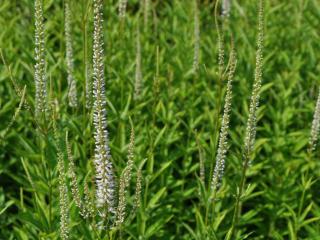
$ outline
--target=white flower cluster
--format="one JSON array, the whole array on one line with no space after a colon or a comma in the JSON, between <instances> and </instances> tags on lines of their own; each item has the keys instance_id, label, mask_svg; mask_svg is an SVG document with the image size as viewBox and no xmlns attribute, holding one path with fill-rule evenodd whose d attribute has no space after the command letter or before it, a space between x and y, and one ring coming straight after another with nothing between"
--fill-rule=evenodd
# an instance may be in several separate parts
<instances>
[{"instance_id":1,"label":"white flower cluster","mask_svg":"<svg viewBox=\"0 0 320 240\"><path fill-rule=\"evenodd\" d=\"M120 0L119 3L119 15L120 19L124 19L126 14L127 2L127 0Z\"/></svg>"},{"instance_id":2,"label":"white flower cluster","mask_svg":"<svg viewBox=\"0 0 320 240\"><path fill-rule=\"evenodd\" d=\"M229 17L231 8L231 0L223 0L222 3L222 16L227 17Z\"/></svg>"},{"instance_id":3,"label":"white flower cluster","mask_svg":"<svg viewBox=\"0 0 320 240\"><path fill-rule=\"evenodd\" d=\"M69 229L68 225L69 221L68 198L68 191L65 179L65 171L63 159L63 154L60 149L60 151L58 151L58 160L59 180L59 192L60 212L60 231L61 237L63 240L68 239L69 233Z\"/></svg>"},{"instance_id":4,"label":"white flower cluster","mask_svg":"<svg viewBox=\"0 0 320 240\"><path fill-rule=\"evenodd\" d=\"M34 65L35 71L35 86L36 90L35 103L35 109L36 115L46 112L47 95L45 69L46 65L45 60L45 46L44 31L43 4L41 0L35 0L35 67Z\"/></svg>"},{"instance_id":5,"label":"white flower cluster","mask_svg":"<svg viewBox=\"0 0 320 240\"><path fill-rule=\"evenodd\" d=\"M227 88L224 107L224 111L222 119L222 123L220 132L218 149L216 159L216 163L213 175L211 184L211 188L213 192L217 190L219 183L224 172L225 162L228 145L228 133L230 118L231 107L232 95L232 84L236 67L237 60L236 59L236 54L233 48L230 57L230 66L228 74Z\"/></svg>"},{"instance_id":6,"label":"white flower cluster","mask_svg":"<svg viewBox=\"0 0 320 240\"><path fill-rule=\"evenodd\" d=\"M142 172L140 168L139 168L137 172L136 180L135 197L134 205L134 209L138 209L140 207L141 203L141 197L142 181Z\"/></svg>"},{"instance_id":7,"label":"white flower cluster","mask_svg":"<svg viewBox=\"0 0 320 240\"><path fill-rule=\"evenodd\" d=\"M199 7L197 1L198 0L195 0L194 16L194 50L193 67L193 71L197 71L199 67L200 49L200 26L199 11Z\"/></svg>"},{"instance_id":8,"label":"white flower cluster","mask_svg":"<svg viewBox=\"0 0 320 240\"><path fill-rule=\"evenodd\" d=\"M144 16L144 30L146 31L148 27L149 21L149 16L150 4L150 0L143 0L143 4Z\"/></svg>"},{"instance_id":9,"label":"white flower cluster","mask_svg":"<svg viewBox=\"0 0 320 240\"><path fill-rule=\"evenodd\" d=\"M68 205L69 207L68 190L66 180L64 161L64 154L62 150L60 142L60 138L56 122L56 107L57 107L55 103L52 103L51 107L52 113L52 123L54 136L57 150L57 157L58 161L57 165L58 169L59 193L60 216L60 233L61 239L65 240L69 238L69 212Z\"/></svg>"},{"instance_id":10,"label":"white flower cluster","mask_svg":"<svg viewBox=\"0 0 320 240\"><path fill-rule=\"evenodd\" d=\"M316 147L317 142L320 128L320 91L319 89L319 93L317 101L315 110L314 112L312 124L310 138L309 142L310 148L309 150L312 151L314 151Z\"/></svg>"},{"instance_id":11,"label":"white flower cluster","mask_svg":"<svg viewBox=\"0 0 320 240\"><path fill-rule=\"evenodd\" d=\"M135 82L134 86L135 88L134 95L134 99L138 99L140 96L141 92L142 78L141 61L141 48L140 35L139 26L137 29L136 50L136 61L135 78Z\"/></svg>"},{"instance_id":12,"label":"white flower cluster","mask_svg":"<svg viewBox=\"0 0 320 240\"><path fill-rule=\"evenodd\" d=\"M109 212L114 212L114 199L115 183L110 153L106 116L106 104L104 68L103 33L103 15L102 11L103 9L102 0L94 0L94 19L93 52L93 95L94 99L93 110L93 121L95 129L94 137L95 139L95 154L96 182L96 191L97 207L103 209L99 212L102 217L106 216L104 209L108 209Z\"/></svg>"},{"instance_id":13,"label":"white flower cluster","mask_svg":"<svg viewBox=\"0 0 320 240\"><path fill-rule=\"evenodd\" d=\"M244 155L245 159L250 157L250 155L252 152L254 145L256 134L257 116L257 110L259 105L260 93L262 78L262 73L263 51L263 1L260 1L259 12L259 20L257 45L256 60L255 76L252 93L250 102L249 115L247 122L244 146Z\"/></svg>"},{"instance_id":14,"label":"white flower cluster","mask_svg":"<svg viewBox=\"0 0 320 240\"><path fill-rule=\"evenodd\" d=\"M66 49L66 62L67 66L68 94L69 104L71 107L75 107L78 105L77 100L77 94L76 83L75 81L73 71L74 73L73 51L72 41L71 26L71 17L70 2L71 1L67 0L65 2L65 29Z\"/></svg>"},{"instance_id":15,"label":"white flower cluster","mask_svg":"<svg viewBox=\"0 0 320 240\"><path fill-rule=\"evenodd\" d=\"M127 165L123 172L120 180L119 193L119 198L117 212L117 217L116 224L117 226L121 225L124 221L125 217L126 203L126 198L127 188L129 187L134 163L134 145L135 141L134 130L132 127L131 132L130 141L128 149L128 158Z\"/></svg>"}]
</instances>

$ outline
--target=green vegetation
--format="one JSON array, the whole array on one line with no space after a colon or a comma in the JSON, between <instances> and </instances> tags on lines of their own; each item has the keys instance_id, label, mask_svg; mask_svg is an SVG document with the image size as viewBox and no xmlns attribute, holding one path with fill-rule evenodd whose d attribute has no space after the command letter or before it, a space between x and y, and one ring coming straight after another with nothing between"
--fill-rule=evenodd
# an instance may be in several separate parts
<instances>
[{"instance_id":1,"label":"green vegetation","mask_svg":"<svg viewBox=\"0 0 320 240\"><path fill-rule=\"evenodd\" d=\"M320 123L320 99L319 95L320 67L320 4L318 0L266 1L231 1L230 16L227 3L221 16L221 0L91 0L0 0L0 239L195 239L265 239L320 240L320 202L319 193L320 153L317 145Z\"/></svg>"}]
</instances>

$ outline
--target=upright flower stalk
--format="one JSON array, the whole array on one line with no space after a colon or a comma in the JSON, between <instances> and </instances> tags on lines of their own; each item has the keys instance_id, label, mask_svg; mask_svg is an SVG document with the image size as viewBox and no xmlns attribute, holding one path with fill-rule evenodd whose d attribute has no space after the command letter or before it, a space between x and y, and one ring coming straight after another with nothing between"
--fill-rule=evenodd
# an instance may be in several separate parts
<instances>
[{"instance_id":1,"label":"upright flower stalk","mask_svg":"<svg viewBox=\"0 0 320 240\"><path fill-rule=\"evenodd\" d=\"M128 0L119 0L119 18L122 20L125 18L127 5Z\"/></svg>"},{"instance_id":2,"label":"upright flower stalk","mask_svg":"<svg viewBox=\"0 0 320 240\"><path fill-rule=\"evenodd\" d=\"M70 181L72 196L74 200L75 204L79 209L79 214L85 218L88 215L86 211L86 206L84 206L82 201L79 189L78 181L75 168L75 164L74 161L70 144L68 138L68 132L66 132L65 141L67 151L68 163L68 170L70 178Z\"/></svg>"},{"instance_id":3,"label":"upright flower stalk","mask_svg":"<svg viewBox=\"0 0 320 240\"><path fill-rule=\"evenodd\" d=\"M138 168L136 179L135 197L134 204L134 210L138 210L136 209L140 208L141 202L141 197L142 181L142 172L141 168Z\"/></svg>"},{"instance_id":4,"label":"upright flower stalk","mask_svg":"<svg viewBox=\"0 0 320 240\"><path fill-rule=\"evenodd\" d=\"M3 136L7 136L6 135L12 126L13 124L16 120L19 114L20 113L24 103L25 103L26 91L26 85L25 85L21 94L21 97L20 102L17 109L16 109L14 114L11 120L7 126L4 132Z\"/></svg>"},{"instance_id":5,"label":"upright flower stalk","mask_svg":"<svg viewBox=\"0 0 320 240\"><path fill-rule=\"evenodd\" d=\"M224 172L225 162L228 145L228 133L230 118L231 107L232 95L232 84L236 67L237 60L236 59L236 54L233 46L230 56L230 69L229 67L227 86L225 99L224 110L223 114L221 127L220 132L219 141L216 159L216 163L213 174L211 184L211 189L214 196L219 185L219 181L220 181Z\"/></svg>"},{"instance_id":6,"label":"upright flower stalk","mask_svg":"<svg viewBox=\"0 0 320 240\"><path fill-rule=\"evenodd\" d=\"M106 217L106 210L110 213L114 213L114 198L115 184L113 170L110 153L107 127L106 112L106 106L105 83L104 70L103 31L103 7L102 0L94 0L93 4L94 16L93 50L93 79L94 77L93 88L94 101L93 108L93 120L95 131L94 135L95 141L95 156L94 160L96 172L96 194L97 206L100 216Z\"/></svg>"},{"instance_id":7,"label":"upright flower stalk","mask_svg":"<svg viewBox=\"0 0 320 240\"><path fill-rule=\"evenodd\" d=\"M65 169L63 159L63 154L59 148L58 153L58 161L59 181L59 192L60 212L60 230L61 238L64 240L69 238L69 229L68 225L69 221L68 200L68 191L65 178Z\"/></svg>"},{"instance_id":8,"label":"upright flower stalk","mask_svg":"<svg viewBox=\"0 0 320 240\"><path fill-rule=\"evenodd\" d=\"M89 188L87 181L85 181L84 184L84 205L86 210L85 213L84 218L94 217L95 215L94 201Z\"/></svg>"},{"instance_id":9,"label":"upright flower stalk","mask_svg":"<svg viewBox=\"0 0 320 240\"><path fill-rule=\"evenodd\" d=\"M55 140L57 150L57 154L58 164L57 163L58 171L58 175L59 193L60 215L60 235L63 240L65 240L69 238L69 213L68 206L69 202L68 197L68 190L66 180L65 168L64 163L64 153L63 153L60 141L60 137L58 131L58 129L56 123L56 115L55 104L52 104L52 117L53 129Z\"/></svg>"},{"instance_id":10,"label":"upright flower stalk","mask_svg":"<svg viewBox=\"0 0 320 240\"><path fill-rule=\"evenodd\" d=\"M45 56L45 47L44 28L43 5L43 0L35 0L35 67L34 65L35 71L35 77L34 75L35 83L35 112L38 117L41 114L45 113L47 104L47 88L45 68L46 67Z\"/></svg>"},{"instance_id":11,"label":"upright flower stalk","mask_svg":"<svg viewBox=\"0 0 320 240\"><path fill-rule=\"evenodd\" d=\"M132 170L134 162L134 142L135 144L134 135L134 130L132 127L131 132L130 141L128 149L128 159L126 168L124 170L120 179L119 194L119 198L117 212L117 216L116 225L119 226L123 223L125 218L126 202L126 198L127 188L129 187L132 173Z\"/></svg>"},{"instance_id":12,"label":"upright flower stalk","mask_svg":"<svg viewBox=\"0 0 320 240\"><path fill-rule=\"evenodd\" d=\"M246 180L246 173L250 163L256 137L257 117L257 112L259 104L260 94L262 79L263 46L264 34L263 28L264 20L264 0L259 0L258 21L258 35L257 40L256 63L255 70L253 87L250 102L249 114L247 122L244 144L243 157L242 174L239 186L237 192L235 207L233 216L232 225L227 235L226 240L229 240L237 236L237 230L238 220L241 213L241 209L240 206Z\"/></svg>"},{"instance_id":13,"label":"upright flower stalk","mask_svg":"<svg viewBox=\"0 0 320 240\"><path fill-rule=\"evenodd\" d=\"M84 52L84 59L85 69L84 73L85 77L85 104L87 109L91 109L92 101L92 77L92 71L91 66L88 55L88 36L87 19L84 23L84 46L83 44Z\"/></svg>"},{"instance_id":14,"label":"upright flower stalk","mask_svg":"<svg viewBox=\"0 0 320 240\"><path fill-rule=\"evenodd\" d=\"M91 70L90 65L88 60L86 60L85 67L85 72L86 80L85 84L86 90L86 108L89 109L91 108L92 100L92 87Z\"/></svg>"},{"instance_id":15,"label":"upright flower stalk","mask_svg":"<svg viewBox=\"0 0 320 240\"><path fill-rule=\"evenodd\" d=\"M137 29L136 46L136 65L135 74L134 95L134 99L136 100L140 97L141 91L142 79L141 60L141 48L140 33L140 29L138 25Z\"/></svg>"},{"instance_id":16,"label":"upright flower stalk","mask_svg":"<svg viewBox=\"0 0 320 240\"><path fill-rule=\"evenodd\" d=\"M144 18L144 31L147 31L149 20L149 12L150 4L150 0L142 0L143 2L143 8L144 14L143 12Z\"/></svg>"},{"instance_id":17,"label":"upright flower stalk","mask_svg":"<svg viewBox=\"0 0 320 240\"><path fill-rule=\"evenodd\" d=\"M224 32L223 23L220 27L218 20L218 12L219 0L215 1L214 14L214 21L217 33L218 55L218 69L217 74L218 82L217 86L218 88L216 98L217 102L217 106L216 113L214 119L214 123L213 121L214 127L213 138L215 142L214 145L215 149L217 145L218 147L219 134L219 130L220 114L222 106L223 96L222 91L223 93L223 82L225 78L225 73L224 58L225 54L224 45ZM213 164L210 169L210 178L214 173Z\"/></svg>"},{"instance_id":18,"label":"upright flower stalk","mask_svg":"<svg viewBox=\"0 0 320 240\"><path fill-rule=\"evenodd\" d=\"M230 16L231 4L231 0L222 0L222 16L224 17L228 17Z\"/></svg>"},{"instance_id":19,"label":"upright flower stalk","mask_svg":"<svg viewBox=\"0 0 320 240\"><path fill-rule=\"evenodd\" d=\"M66 51L66 58L67 70L68 90L68 96L69 104L71 107L75 107L78 105L77 98L77 94L76 83L74 77L74 71L73 50L72 42L71 23L71 15L70 4L70 0L65 0L65 31Z\"/></svg>"},{"instance_id":20,"label":"upright flower stalk","mask_svg":"<svg viewBox=\"0 0 320 240\"><path fill-rule=\"evenodd\" d=\"M244 145L244 158L246 159L250 158L254 145L256 136L257 116L257 111L259 106L260 92L262 80L262 73L263 51L263 40L264 36L263 27L263 0L259 0L259 18L257 46L256 59L255 75L252 93L250 102L249 115L247 122Z\"/></svg>"},{"instance_id":21,"label":"upright flower stalk","mask_svg":"<svg viewBox=\"0 0 320 240\"><path fill-rule=\"evenodd\" d=\"M224 70L224 59L225 55L224 48L224 28L223 24L220 28L218 21L218 8L219 0L217 0L215 4L215 12L214 16L215 20L215 25L217 30L218 44L218 66L219 72L218 72L220 80L222 79Z\"/></svg>"},{"instance_id":22,"label":"upright flower stalk","mask_svg":"<svg viewBox=\"0 0 320 240\"><path fill-rule=\"evenodd\" d=\"M198 149L199 155L199 165L200 171L199 170L200 180L203 186L205 186L205 165L203 153L203 149L202 149L200 141L198 132L197 131L196 129L195 131L195 136L196 144Z\"/></svg>"},{"instance_id":23,"label":"upright flower stalk","mask_svg":"<svg viewBox=\"0 0 320 240\"><path fill-rule=\"evenodd\" d=\"M313 117L312 125L311 130L309 142L309 150L308 150L310 153L316 149L316 144L317 144L320 127L320 88L315 109Z\"/></svg>"},{"instance_id":24,"label":"upright flower stalk","mask_svg":"<svg viewBox=\"0 0 320 240\"><path fill-rule=\"evenodd\" d=\"M193 65L193 69L195 72L197 71L199 67L200 49L200 26L199 11L199 7L198 0L194 0L194 39L194 52Z\"/></svg>"}]
</instances>

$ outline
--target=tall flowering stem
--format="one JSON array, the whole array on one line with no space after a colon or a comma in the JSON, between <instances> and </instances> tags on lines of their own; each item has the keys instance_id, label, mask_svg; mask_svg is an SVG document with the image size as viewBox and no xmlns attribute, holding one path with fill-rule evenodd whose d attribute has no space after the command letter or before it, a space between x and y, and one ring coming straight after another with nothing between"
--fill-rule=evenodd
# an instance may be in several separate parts
<instances>
[{"instance_id":1,"label":"tall flowering stem","mask_svg":"<svg viewBox=\"0 0 320 240\"><path fill-rule=\"evenodd\" d=\"M197 71L199 67L200 49L200 26L199 11L199 7L198 0L194 0L194 39L194 50L193 67L193 71Z\"/></svg>"},{"instance_id":2,"label":"tall flowering stem","mask_svg":"<svg viewBox=\"0 0 320 240\"><path fill-rule=\"evenodd\" d=\"M144 18L144 31L147 31L149 20L149 16L150 4L150 0L142 0L143 2L143 8L144 14L143 12Z\"/></svg>"},{"instance_id":3,"label":"tall flowering stem","mask_svg":"<svg viewBox=\"0 0 320 240\"><path fill-rule=\"evenodd\" d=\"M56 123L56 112L55 108L56 108L55 104L52 104L52 121L53 129L55 140L57 150L57 154L58 164L57 163L58 171L58 175L59 193L60 215L60 233L61 239L65 240L69 238L69 217L68 202L69 204L68 195L68 190L66 180L65 168L64 163L64 153L63 153L60 141L60 137L58 131L58 129Z\"/></svg>"},{"instance_id":4,"label":"tall flowering stem","mask_svg":"<svg viewBox=\"0 0 320 240\"><path fill-rule=\"evenodd\" d=\"M230 15L231 5L231 0L222 0L222 16L227 17L227 19Z\"/></svg>"},{"instance_id":5,"label":"tall flowering stem","mask_svg":"<svg viewBox=\"0 0 320 240\"><path fill-rule=\"evenodd\" d=\"M135 197L134 206L134 210L138 210L136 209L140 208L141 202L141 197L142 181L142 172L141 168L138 168L136 179Z\"/></svg>"},{"instance_id":6,"label":"tall flowering stem","mask_svg":"<svg viewBox=\"0 0 320 240\"><path fill-rule=\"evenodd\" d=\"M230 118L232 97L232 85L237 63L236 54L233 42L232 43L232 48L229 61L230 64L228 72L227 84L224 108L221 125L217 153L215 161L215 165L210 184L210 200L212 200L212 205L209 205L206 209L206 224L209 216L210 208L212 211L212 216L214 215L215 211L216 196L217 192L219 186L224 172L226 156L228 148L228 135Z\"/></svg>"},{"instance_id":7,"label":"tall flowering stem","mask_svg":"<svg viewBox=\"0 0 320 240\"><path fill-rule=\"evenodd\" d=\"M128 0L119 0L119 18L122 20L125 18L127 5Z\"/></svg>"},{"instance_id":8,"label":"tall flowering stem","mask_svg":"<svg viewBox=\"0 0 320 240\"><path fill-rule=\"evenodd\" d=\"M132 173L132 170L134 162L134 145L135 141L134 130L132 127L131 132L130 141L128 149L128 159L126 168L124 170L120 179L119 194L119 199L118 203L117 214L116 225L119 226L124 222L126 205L126 198L127 188L129 187Z\"/></svg>"},{"instance_id":9,"label":"tall flowering stem","mask_svg":"<svg viewBox=\"0 0 320 240\"><path fill-rule=\"evenodd\" d=\"M219 0L217 0L215 4L215 12L214 16L215 20L215 25L217 30L218 44L218 66L219 72L218 72L220 80L222 79L224 70L224 59L225 55L224 48L224 33L223 24L220 28L218 21L218 8Z\"/></svg>"},{"instance_id":10,"label":"tall flowering stem","mask_svg":"<svg viewBox=\"0 0 320 240\"><path fill-rule=\"evenodd\" d=\"M95 215L94 201L89 188L87 181L85 181L84 184L84 205L86 210L85 213L84 218L94 217Z\"/></svg>"},{"instance_id":11,"label":"tall flowering stem","mask_svg":"<svg viewBox=\"0 0 320 240\"><path fill-rule=\"evenodd\" d=\"M263 28L264 20L264 0L259 0L258 21L258 34L257 41L256 62L254 80L251 98L250 101L249 115L248 117L246 130L244 144L243 159L242 174L239 187L237 191L236 201L235 206L233 218L232 225L227 235L226 239L228 240L232 239L237 236L237 230L238 220L241 213L240 205L246 179L246 173L250 163L256 137L257 117L257 112L259 104L260 94L262 79L263 46L264 34Z\"/></svg>"},{"instance_id":12,"label":"tall flowering stem","mask_svg":"<svg viewBox=\"0 0 320 240\"><path fill-rule=\"evenodd\" d=\"M85 77L85 104L87 109L91 109L92 101L92 84L92 71L91 66L88 55L88 37L87 18L83 24L84 31L83 42L84 42L83 46L84 50L84 54L83 58L84 58L85 69L84 73Z\"/></svg>"},{"instance_id":13,"label":"tall flowering stem","mask_svg":"<svg viewBox=\"0 0 320 240\"><path fill-rule=\"evenodd\" d=\"M72 42L71 23L71 15L70 4L70 0L65 0L65 29L66 49L66 58L67 70L68 90L68 94L69 104L71 107L75 107L78 105L77 100L77 94L76 83L74 77L74 71L73 50Z\"/></svg>"},{"instance_id":14,"label":"tall flowering stem","mask_svg":"<svg viewBox=\"0 0 320 240\"><path fill-rule=\"evenodd\" d=\"M216 159L216 163L213 174L211 184L211 189L213 194L215 195L217 189L224 172L225 162L228 145L228 133L230 118L231 107L232 95L232 84L236 67L237 60L236 59L236 54L234 48L233 48L230 55L230 69L229 67L227 86L225 99L224 110L223 114L221 127L220 132L219 141Z\"/></svg>"},{"instance_id":15,"label":"tall flowering stem","mask_svg":"<svg viewBox=\"0 0 320 240\"><path fill-rule=\"evenodd\" d=\"M110 153L108 136L106 114L107 116L106 107L105 80L104 73L104 64L103 35L103 7L102 0L94 0L93 4L94 14L93 52L93 93L94 97L93 112L93 121L95 130L94 134L95 142L95 156L94 160L96 172L96 193L97 207L99 210L100 216L106 217L106 209L110 212L114 213L114 198L115 184L113 170Z\"/></svg>"},{"instance_id":16,"label":"tall flowering stem","mask_svg":"<svg viewBox=\"0 0 320 240\"><path fill-rule=\"evenodd\" d=\"M6 135L12 126L13 124L16 120L18 116L21 111L22 108L25 101L26 91L26 85L25 85L21 94L21 99L17 109L16 109L14 114L11 120L7 126L4 132L3 136L7 136Z\"/></svg>"},{"instance_id":17,"label":"tall flowering stem","mask_svg":"<svg viewBox=\"0 0 320 240\"><path fill-rule=\"evenodd\" d=\"M69 229L68 225L69 221L68 200L68 191L65 179L65 171L63 159L63 154L59 149L58 152L58 161L59 181L59 195L60 201L59 199L60 205L60 230L61 238L64 240L69 238Z\"/></svg>"},{"instance_id":18,"label":"tall flowering stem","mask_svg":"<svg viewBox=\"0 0 320 240\"><path fill-rule=\"evenodd\" d=\"M35 96L35 112L37 116L38 116L46 111L47 99L47 86L45 72L46 63L45 60L45 47L44 28L43 5L43 0L35 0L35 67L34 65L35 71L35 75L34 73L36 95Z\"/></svg>"},{"instance_id":19,"label":"tall flowering stem","mask_svg":"<svg viewBox=\"0 0 320 240\"><path fill-rule=\"evenodd\" d=\"M309 142L309 150L308 148L309 153L310 153L316 149L316 144L317 144L320 127L320 89L319 91L318 97L317 101L313 117L312 125L311 130Z\"/></svg>"},{"instance_id":20,"label":"tall flowering stem","mask_svg":"<svg viewBox=\"0 0 320 240\"><path fill-rule=\"evenodd\" d=\"M85 67L85 72L86 80L85 84L86 92L86 108L89 109L91 108L92 100L92 87L91 72L90 65L88 60L86 60Z\"/></svg>"},{"instance_id":21,"label":"tall flowering stem","mask_svg":"<svg viewBox=\"0 0 320 240\"><path fill-rule=\"evenodd\" d=\"M200 172L199 170L200 180L203 186L205 186L205 163L203 153L203 149L202 149L200 141L198 132L197 131L196 129L195 132L195 136L196 144L198 149L199 155L199 164Z\"/></svg>"},{"instance_id":22,"label":"tall flowering stem","mask_svg":"<svg viewBox=\"0 0 320 240\"><path fill-rule=\"evenodd\" d=\"M76 173L76 169L73 156L72 153L71 146L68 139L68 132L66 132L65 141L67 151L68 165L68 170L70 178L71 191L73 199L74 199L75 205L79 208L79 212L82 217L86 218L88 214L87 213L85 206L82 201L79 189L78 181Z\"/></svg>"},{"instance_id":23,"label":"tall flowering stem","mask_svg":"<svg viewBox=\"0 0 320 240\"><path fill-rule=\"evenodd\" d=\"M223 81L225 78L225 73L224 75L225 70L224 61L225 52L224 47L224 29L222 24L220 27L218 20L218 12L219 0L217 0L216 2L215 0L214 15L214 21L217 33L218 55L218 67L217 76L218 80L217 85L218 88L216 98L217 105L216 112L213 122L214 128L215 129L213 133L214 144L213 145L214 151L216 154L217 150L216 147L218 146L219 134L219 128L220 114L222 106L223 96L222 91L223 93ZM214 170L213 165L211 165L210 170L210 176L214 175Z\"/></svg>"},{"instance_id":24,"label":"tall flowering stem","mask_svg":"<svg viewBox=\"0 0 320 240\"><path fill-rule=\"evenodd\" d=\"M246 159L250 158L254 145L256 136L257 116L257 111L259 106L260 92L262 80L262 72L263 50L263 0L260 0L259 17L258 35L257 46L256 59L255 78L250 102L249 115L247 122L247 124L244 145L244 158Z\"/></svg>"},{"instance_id":25,"label":"tall flowering stem","mask_svg":"<svg viewBox=\"0 0 320 240\"><path fill-rule=\"evenodd\" d=\"M136 65L135 74L134 95L134 99L136 100L140 97L141 91L142 80L141 59L141 48L140 33L140 29L138 25L137 29L136 46Z\"/></svg>"}]
</instances>

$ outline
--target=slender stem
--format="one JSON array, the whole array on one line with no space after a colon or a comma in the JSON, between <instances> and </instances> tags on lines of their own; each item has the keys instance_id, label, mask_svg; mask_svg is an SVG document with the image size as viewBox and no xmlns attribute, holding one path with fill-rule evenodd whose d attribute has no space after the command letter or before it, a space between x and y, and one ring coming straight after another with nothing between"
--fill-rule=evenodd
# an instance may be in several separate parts
<instances>
[{"instance_id":1,"label":"slender stem","mask_svg":"<svg viewBox=\"0 0 320 240\"><path fill-rule=\"evenodd\" d=\"M213 148L212 157L212 162L214 161L214 157L216 154L218 142L219 132L219 119L221 108L223 94L222 96L223 81L224 77L223 71L224 67L224 53L222 31L220 28L218 21L218 12L219 0L216 0L214 7L214 21L217 32L218 38L218 78L217 103L217 108L216 113L214 118L213 141L212 146L213 144L212 150ZM205 220L206 227L209 219L209 213L212 212L211 218L214 214L215 208L216 196L217 192L215 188L212 193L211 188L211 182L209 182L208 187L208 192L210 193L209 202L206 207ZM210 178L213 174L214 168L214 164L211 164L210 169ZM211 199L213 201L211 205L210 203Z\"/></svg>"},{"instance_id":2,"label":"slender stem","mask_svg":"<svg viewBox=\"0 0 320 240\"><path fill-rule=\"evenodd\" d=\"M239 187L236 198L236 202L234 211L231 229L229 234L227 240L231 239L234 235L235 237L237 233L237 227L241 210L240 208L241 200L246 180L246 174L249 164L249 154L245 154L244 157L244 162L242 170L242 174Z\"/></svg>"},{"instance_id":3,"label":"slender stem","mask_svg":"<svg viewBox=\"0 0 320 240\"><path fill-rule=\"evenodd\" d=\"M211 215L212 220L213 220L215 212L216 197L217 193L217 189L214 189L213 193L212 191L212 196L210 196L211 201L212 199L212 204L209 205L209 208L211 205L212 211L211 209L212 213L212 217ZM215 221L212 221L212 227L214 222Z\"/></svg>"},{"instance_id":4,"label":"slender stem","mask_svg":"<svg viewBox=\"0 0 320 240\"><path fill-rule=\"evenodd\" d=\"M218 76L217 105L217 109L216 114L214 120L213 146L212 158L214 162L214 157L216 154L218 140L219 132L219 119L221 108L222 99L223 77L223 66L224 68L223 60L223 56L224 52L223 47L223 41L220 26L219 28L218 17L218 8L219 0L215 1L214 10L214 16L215 26L217 30L218 39L219 45L218 49L219 53L219 64L218 62L219 67ZM208 199L213 201L213 203L208 205L206 208L206 212L205 221L206 225L207 225L209 217L209 212L212 211L212 218L214 213L215 207L216 190L215 189L212 193L211 190L211 183L209 183L208 186L208 192L210 192L210 198ZM213 174L214 168L214 164L211 164L210 169L210 178Z\"/></svg>"},{"instance_id":5,"label":"slender stem","mask_svg":"<svg viewBox=\"0 0 320 240\"><path fill-rule=\"evenodd\" d=\"M52 187L52 175L49 167L49 222L50 232L52 229L51 230L52 224L52 194L53 196L52 192L53 194Z\"/></svg>"},{"instance_id":6,"label":"slender stem","mask_svg":"<svg viewBox=\"0 0 320 240\"><path fill-rule=\"evenodd\" d=\"M85 3L86 0L83 0L82 7L82 22L83 40L83 50L84 48L83 55L83 61L84 67L83 72L85 79L84 86L85 94L87 91L87 80L88 82L87 75L87 39L86 18L86 13L84 9ZM88 100L86 95L86 93L84 98L85 100L85 104L83 104L83 110L85 116L86 114L86 105Z\"/></svg>"},{"instance_id":7,"label":"slender stem","mask_svg":"<svg viewBox=\"0 0 320 240\"><path fill-rule=\"evenodd\" d=\"M219 50L219 60L218 83L218 87L217 94L218 92L217 99L217 110L215 115L214 122L213 144L212 161L214 161L214 157L216 152L219 133L219 117L221 109L222 97L223 77L224 79L223 72L224 65L223 62L223 57L224 53L223 46L223 40L217 17L218 12L217 12L219 1L220 0L215 1L215 8L214 12L215 18L215 26L217 30L219 46L218 52ZM214 164L211 164L210 169L210 175L208 176L213 176ZM208 184L208 188L210 189L211 184Z\"/></svg>"}]
</instances>

